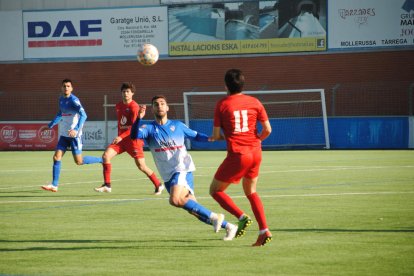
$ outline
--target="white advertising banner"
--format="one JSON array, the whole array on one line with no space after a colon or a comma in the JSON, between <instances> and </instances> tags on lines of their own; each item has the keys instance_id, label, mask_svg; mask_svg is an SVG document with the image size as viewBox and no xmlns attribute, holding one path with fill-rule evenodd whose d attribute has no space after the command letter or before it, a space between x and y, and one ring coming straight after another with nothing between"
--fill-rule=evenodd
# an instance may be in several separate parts
<instances>
[{"instance_id":1,"label":"white advertising banner","mask_svg":"<svg viewBox=\"0 0 414 276\"><path fill-rule=\"evenodd\" d=\"M23 60L23 44L22 11L0 11L0 32L1 36L0 43L0 61L14 61Z\"/></svg>"},{"instance_id":2,"label":"white advertising banner","mask_svg":"<svg viewBox=\"0 0 414 276\"><path fill-rule=\"evenodd\" d=\"M83 127L82 132L82 141L84 150L102 150L106 148L108 144L112 142L112 141L117 135L117 121L108 121L108 139L105 138L106 132L106 125L104 121L86 121ZM59 128L59 136L63 134L63 129Z\"/></svg>"},{"instance_id":3,"label":"white advertising banner","mask_svg":"<svg viewBox=\"0 0 414 276\"><path fill-rule=\"evenodd\" d=\"M146 7L140 8L99 9L48 11L23 11L24 45L24 58L32 59L45 58L75 58L136 56L138 47L143 44L148 43L155 45L162 56L168 53L168 28L167 7Z\"/></svg>"},{"instance_id":4,"label":"white advertising banner","mask_svg":"<svg viewBox=\"0 0 414 276\"><path fill-rule=\"evenodd\" d=\"M401 47L414 45L414 0L330 0L328 7L328 37L329 49L363 48L384 47Z\"/></svg>"}]
</instances>

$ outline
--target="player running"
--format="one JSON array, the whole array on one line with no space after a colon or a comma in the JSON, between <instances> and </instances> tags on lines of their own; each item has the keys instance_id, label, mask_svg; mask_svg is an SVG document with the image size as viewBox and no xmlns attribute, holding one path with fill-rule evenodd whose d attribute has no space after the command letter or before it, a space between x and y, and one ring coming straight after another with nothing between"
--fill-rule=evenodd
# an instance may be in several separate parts
<instances>
[{"instance_id":1,"label":"player running","mask_svg":"<svg viewBox=\"0 0 414 276\"><path fill-rule=\"evenodd\" d=\"M111 191L111 169L112 171L111 159L117 155L126 151L135 161L135 163L139 170L143 172L150 180L153 184L155 188L154 194L159 195L163 192L164 187L153 170L152 170L146 165L143 150L144 143L142 139L132 140L130 136L131 127L138 115L140 108L137 102L133 101L133 96L135 93L136 89L134 84L130 82L125 82L121 86L122 101L116 104L116 108L118 123L118 135L107 148L102 156L103 160L103 168L104 184L101 186L94 189L96 191L110 193Z\"/></svg>"},{"instance_id":2,"label":"player running","mask_svg":"<svg viewBox=\"0 0 414 276\"><path fill-rule=\"evenodd\" d=\"M72 153L75 163L79 165L98 163L102 163L102 158L98 157L86 156L82 157L82 128L87 118L87 114L82 106L80 101L76 96L72 94L73 88L71 79L63 79L61 89L63 94L59 99L59 110L56 116L48 125L49 128L53 128L56 124L60 123L60 127L63 131L59 139L53 158L53 174L52 172L53 179L51 184L42 186L41 189L53 192L57 192L61 168L61 160L68 148L72 149Z\"/></svg>"},{"instance_id":3,"label":"player running","mask_svg":"<svg viewBox=\"0 0 414 276\"><path fill-rule=\"evenodd\" d=\"M272 237L271 233L268 228L262 202L256 191L259 170L262 158L261 147L261 142L269 136L271 132L271 126L265 109L258 99L242 93L245 80L244 76L240 70L236 69L231 69L226 72L225 79L225 84L229 95L217 102L215 109L213 133L212 140L221 140L225 139L227 144L227 156L219 167L210 186L210 194L223 208L240 220L239 221L236 237L244 236L245 230L251 223L251 219L239 208L225 191L232 183L238 183L242 179L243 190L250 203L252 210L259 225L259 235L256 242L252 246L261 246L266 244L271 241ZM258 133L257 126L257 122L260 122L262 129L261 133ZM224 136L220 133L223 129Z\"/></svg>"},{"instance_id":4,"label":"player running","mask_svg":"<svg viewBox=\"0 0 414 276\"><path fill-rule=\"evenodd\" d=\"M155 118L150 124L139 127L139 121L145 114L145 107L142 107L140 113L131 130L131 139L144 139L147 143L150 149L156 165L163 179L167 190L170 194L169 202L173 206L184 209L206 224L212 224L216 233L222 228L226 229L226 234L224 240L232 240L236 233L238 227L224 220L224 215L214 213L197 202L194 194L193 171L195 171L195 166L191 156L186 149L185 142L185 138L193 139L197 141L208 142L208 136L188 128L185 124L180 121L168 119L167 114L169 109L166 98L162 95L153 97L152 102L152 107Z\"/></svg>"}]
</instances>

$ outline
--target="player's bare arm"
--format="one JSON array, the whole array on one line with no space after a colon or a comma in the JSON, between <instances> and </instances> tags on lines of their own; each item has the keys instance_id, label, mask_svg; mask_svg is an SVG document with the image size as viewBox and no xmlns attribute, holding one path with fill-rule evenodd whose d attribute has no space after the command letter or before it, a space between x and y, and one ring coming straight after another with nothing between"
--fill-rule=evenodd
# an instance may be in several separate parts
<instances>
[{"instance_id":1,"label":"player's bare arm","mask_svg":"<svg viewBox=\"0 0 414 276\"><path fill-rule=\"evenodd\" d=\"M262 126L262 130L261 133L258 134L258 138L262 141L264 140L271 134L272 130L271 125L269 121L270 120L266 120L268 121L260 122Z\"/></svg>"},{"instance_id":2,"label":"player's bare arm","mask_svg":"<svg viewBox=\"0 0 414 276\"><path fill-rule=\"evenodd\" d=\"M225 139L224 135L221 132L221 128L219 127L214 127L213 129L213 133L211 137L209 137L209 141L211 142L223 140Z\"/></svg>"}]
</instances>

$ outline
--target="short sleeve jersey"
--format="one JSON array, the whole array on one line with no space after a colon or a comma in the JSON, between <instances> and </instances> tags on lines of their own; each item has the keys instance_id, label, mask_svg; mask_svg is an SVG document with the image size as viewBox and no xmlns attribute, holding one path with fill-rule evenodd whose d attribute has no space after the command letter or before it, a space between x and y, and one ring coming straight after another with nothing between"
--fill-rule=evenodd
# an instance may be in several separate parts
<instances>
[{"instance_id":1,"label":"short sleeve jersey","mask_svg":"<svg viewBox=\"0 0 414 276\"><path fill-rule=\"evenodd\" d=\"M61 129L67 130L71 129L75 129L76 125L79 127L78 134L79 137L82 133L83 122L79 126L80 119L80 115L84 110L79 99L75 95L71 94L67 99L62 95L59 99L59 104L61 115L62 120L61 121ZM69 136L66 131L62 132L62 136L70 137Z\"/></svg>"},{"instance_id":2,"label":"short sleeve jersey","mask_svg":"<svg viewBox=\"0 0 414 276\"><path fill-rule=\"evenodd\" d=\"M243 94L236 94L234 95L230 95L222 99L216 104L214 116L214 127L221 127L227 143L227 151L230 152L242 153L253 150L258 147L261 147L261 142L257 134L257 122L263 122L269 119L264 107L259 100L251 96Z\"/></svg>"},{"instance_id":3,"label":"short sleeve jersey","mask_svg":"<svg viewBox=\"0 0 414 276\"><path fill-rule=\"evenodd\" d=\"M116 109L118 121L118 136L119 136L124 139L125 137L129 137L131 127L136 118L137 118L139 110L140 107L139 107L138 103L133 100L129 104L125 104L122 102L118 102L120 103L116 104Z\"/></svg>"},{"instance_id":4,"label":"short sleeve jersey","mask_svg":"<svg viewBox=\"0 0 414 276\"><path fill-rule=\"evenodd\" d=\"M186 149L185 142L185 138L191 139L197 137L197 132L189 128L183 123L181 121L173 120L168 120L163 126L154 121L148 125L144 125L139 128L138 137L140 139L144 139L152 153L153 158L159 172L163 180L166 182L170 180L174 173L179 172L188 172L195 171L195 166L191 156Z\"/></svg>"}]
</instances>

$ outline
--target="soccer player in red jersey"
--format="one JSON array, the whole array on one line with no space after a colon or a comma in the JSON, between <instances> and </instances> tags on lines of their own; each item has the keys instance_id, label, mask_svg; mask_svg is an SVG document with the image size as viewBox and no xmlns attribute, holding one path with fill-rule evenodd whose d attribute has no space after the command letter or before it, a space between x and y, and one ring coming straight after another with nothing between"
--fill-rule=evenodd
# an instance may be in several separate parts
<instances>
[{"instance_id":1,"label":"soccer player in red jersey","mask_svg":"<svg viewBox=\"0 0 414 276\"><path fill-rule=\"evenodd\" d=\"M210 194L223 208L236 217L239 221L236 237L240 237L244 235L246 229L252 222L249 216L242 211L225 191L231 183L237 184L242 179L243 190L250 203L254 215L259 225L259 235L256 242L252 246L261 246L267 244L272 239L272 235L268 228L262 202L256 191L260 165L262 159L261 142L269 136L271 132L271 126L265 109L260 101L255 98L242 93L245 81L243 73L238 69L229 69L225 75L225 83L228 95L217 103L215 108L214 119L213 134L210 140L212 141L225 139L227 144L227 156L219 167L210 186ZM263 130L259 133L257 127L257 121L261 124Z\"/></svg>"},{"instance_id":2,"label":"soccer player in red jersey","mask_svg":"<svg viewBox=\"0 0 414 276\"><path fill-rule=\"evenodd\" d=\"M122 102L116 103L116 107L118 122L118 135L107 148L102 156L103 160L103 168L104 184L101 186L93 189L98 192L111 192L111 181L110 177L111 173L111 160L113 157L126 151L134 159L138 169L147 175L147 176L155 186L155 195L160 195L164 188L164 186L157 177L154 171L152 170L146 165L143 151L144 141L141 139L136 139L132 140L130 137L131 127L138 115L140 108L137 102L133 101L133 96L136 90L135 85L129 82L121 84Z\"/></svg>"}]
</instances>

